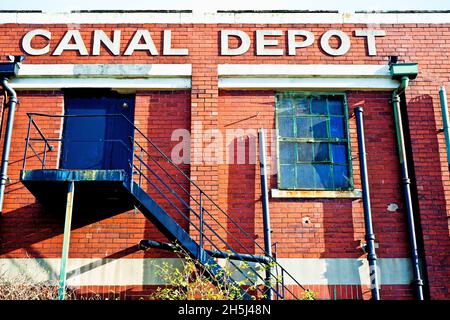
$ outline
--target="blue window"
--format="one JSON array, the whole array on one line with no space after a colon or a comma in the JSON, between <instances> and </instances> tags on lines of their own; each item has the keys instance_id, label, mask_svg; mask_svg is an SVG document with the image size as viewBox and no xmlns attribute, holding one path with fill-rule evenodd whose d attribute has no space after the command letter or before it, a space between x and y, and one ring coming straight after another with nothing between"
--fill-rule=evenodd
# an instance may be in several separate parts
<instances>
[{"instance_id":1,"label":"blue window","mask_svg":"<svg viewBox=\"0 0 450 320\"><path fill-rule=\"evenodd\" d=\"M288 93L276 93L276 120L278 132L278 164L278 189L337 190L347 190L352 189L353 185L351 174L351 164L348 129L346 98L344 94Z\"/></svg>"}]
</instances>

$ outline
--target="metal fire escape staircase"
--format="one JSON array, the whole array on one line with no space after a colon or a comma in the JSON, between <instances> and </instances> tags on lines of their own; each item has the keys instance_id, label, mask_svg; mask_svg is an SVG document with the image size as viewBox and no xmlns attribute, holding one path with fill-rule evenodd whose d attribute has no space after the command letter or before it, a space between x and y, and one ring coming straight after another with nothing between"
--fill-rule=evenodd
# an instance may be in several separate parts
<instances>
[{"instance_id":1,"label":"metal fire escape staircase","mask_svg":"<svg viewBox=\"0 0 450 320\"><path fill-rule=\"evenodd\" d=\"M161 231L170 242L176 243L203 268L212 274L215 285L232 285L239 289L243 299L270 297L274 299L300 299L305 288L283 267L277 262L276 257L267 256L263 247L241 226L228 214L217 205L182 169L176 165L140 130L130 121L122 115L105 115L109 117L123 117L128 124L134 128L134 136L124 140L104 141L120 145L124 152L131 153L130 169L96 170L88 170L58 169L58 149L63 141L60 136L53 137L50 122L60 123L65 116L29 113L28 131L21 175L21 181L43 205L64 205L68 196L68 184L75 187L74 208L91 208L96 205L103 210L107 208L117 213L136 208ZM140 246L147 247L169 248L173 245L143 239ZM229 258L225 261L232 266L233 274L226 273L216 258ZM45 126L40 127L38 121L45 117ZM86 115L86 117L93 117L98 115Z\"/></svg>"}]
</instances>

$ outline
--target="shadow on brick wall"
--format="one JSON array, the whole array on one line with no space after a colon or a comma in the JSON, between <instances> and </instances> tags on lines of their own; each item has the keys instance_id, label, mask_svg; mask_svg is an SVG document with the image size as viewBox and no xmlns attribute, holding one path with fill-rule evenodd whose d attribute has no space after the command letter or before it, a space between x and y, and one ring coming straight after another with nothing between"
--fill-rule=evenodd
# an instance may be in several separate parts
<instances>
[{"instance_id":1,"label":"shadow on brick wall","mask_svg":"<svg viewBox=\"0 0 450 320\"><path fill-rule=\"evenodd\" d=\"M243 164L238 163L238 152L229 152L229 154L233 154L234 158L232 163L228 165L228 181L227 194L228 204L227 213L250 237L244 236L242 232L229 218L227 222L228 237L227 241L236 251L244 253L255 253L255 246L251 238L255 239L255 202L261 200L256 198L255 192L256 164L249 164L249 145L255 145L256 136L249 136L241 140L243 138L236 138L229 144L228 148L233 148L244 141L245 145L245 160ZM237 238L235 240L231 235Z\"/></svg>"},{"instance_id":2,"label":"shadow on brick wall","mask_svg":"<svg viewBox=\"0 0 450 320\"><path fill-rule=\"evenodd\" d=\"M450 281L450 247L449 224L444 186L449 178L448 168L441 163L445 161L446 153L442 134L436 130L436 126L442 123L440 113L436 114L433 111L433 103L439 104L429 95L418 95L408 101L407 109L408 113L402 115L408 118L409 131L406 127L405 132L411 132L410 136L406 135L407 146L410 141L414 157L408 162L411 173L417 178L412 183L413 196L420 202L414 205L416 215L415 222L418 229L418 244L421 254L426 253L426 261L427 269L423 274L425 281L429 282L431 299L448 299L450 295L450 287L443 284ZM425 241L419 236L422 231ZM439 136L442 140L439 146Z\"/></svg>"},{"instance_id":3,"label":"shadow on brick wall","mask_svg":"<svg viewBox=\"0 0 450 320\"><path fill-rule=\"evenodd\" d=\"M354 259L358 258L362 255L362 251L358 250L359 240L355 240L355 234L353 210L353 199L335 199L331 200L322 200L323 208L323 243L324 247L320 258L349 258ZM358 269L361 264L355 259L354 272L348 275L348 267L344 270L339 268L340 263L327 263L326 270L324 276L330 284L327 287L328 292L323 292L324 296L330 299L362 299L363 293L361 286L356 284L360 282ZM346 285L340 285L341 282ZM331 261L339 261L335 259Z\"/></svg>"}]
</instances>

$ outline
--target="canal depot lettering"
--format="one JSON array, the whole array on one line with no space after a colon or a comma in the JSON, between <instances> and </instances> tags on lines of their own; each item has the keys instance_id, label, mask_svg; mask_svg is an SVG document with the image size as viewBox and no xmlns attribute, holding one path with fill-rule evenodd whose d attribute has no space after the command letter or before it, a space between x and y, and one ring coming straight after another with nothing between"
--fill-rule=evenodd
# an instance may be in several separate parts
<instances>
[{"instance_id":1,"label":"canal depot lettering","mask_svg":"<svg viewBox=\"0 0 450 320\"><path fill-rule=\"evenodd\" d=\"M131 56L137 51L146 51L153 56L188 56L190 51L186 48L174 48L172 44L172 30L163 30L162 39L162 52L159 52L149 30L139 29L134 32L125 50L121 53L121 30L113 30L111 36L99 29L92 31L92 47L90 53L87 48L86 43L78 29L67 30L53 49L50 43L53 37L52 31L44 29L35 29L28 32L22 37L21 44L23 49L28 55L37 56L49 54L53 56L60 56L66 51L76 51L82 56L99 56L102 46L115 56ZM321 34L320 38L316 39L316 35L312 32L307 30L277 30L257 29L254 35L254 51L256 56L281 56L285 55L294 56L298 54L301 49L310 46L316 41L323 52L331 56L343 56L351 49L351 40L348 34L339 30L328 30ZM249 51L252 45L250 35L246 32L239 30L220 30L219 34L220 40L220 56L237 56L242 55ZM368 56L376 56L376 38L386 36L385 30L365 29L354 30L354 36L364 38ZM32 43L37 38L43 38L47 42L43 48ZM287 44L287 51L280 46L280 38L284 36ZM338 46L332 46L329 41L333 38L337 38ZM238 39L238 44L231 47L230 42L232 38Z\"/></svg>"}]
</instances>

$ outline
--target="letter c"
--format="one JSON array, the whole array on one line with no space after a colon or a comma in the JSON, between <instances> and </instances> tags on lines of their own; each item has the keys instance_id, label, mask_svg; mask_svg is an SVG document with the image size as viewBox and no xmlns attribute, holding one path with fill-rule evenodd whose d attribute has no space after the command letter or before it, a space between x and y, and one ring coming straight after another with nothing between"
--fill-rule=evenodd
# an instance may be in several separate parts
<instances>
[{"instance_id":1,"label":"letter c","mask_svg":"<svg viewBox=\"0 0 450 320\"><path fill-rule=\"evenodd\" d=\"M35 36L41 36L49 40L51 40L51 32L47 30L43 29L36 29L27 33L22 39L22 47L27 54L32 55L43 55L49 52L50 48L50 43L49 43L44 47L40 49L36 49L31 46L31 42Z\"/></svg>"}]
</instances>

